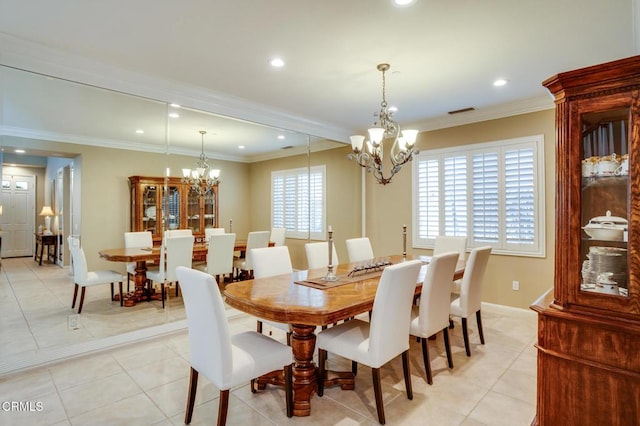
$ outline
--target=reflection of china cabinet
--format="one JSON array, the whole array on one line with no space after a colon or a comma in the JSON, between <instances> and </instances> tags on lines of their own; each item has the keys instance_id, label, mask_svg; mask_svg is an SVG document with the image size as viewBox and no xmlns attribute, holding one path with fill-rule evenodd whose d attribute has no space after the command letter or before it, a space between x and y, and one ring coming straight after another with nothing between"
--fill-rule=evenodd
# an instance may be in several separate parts
<instances>
[{"instance_id":1,"label":"reflection of china cabinet","mask_svg":"<svg viewBox=\"0 0 640 426\"><path fill-rule=\"evenodd\" d=\"M640 418L640 169L638 165L640 149L640 56L559 74L542 83L556 98L556 226L555 279L553 292L542 297L532 307L538 314L538 368L536 424L617 425L636 424Z\"/></svg>"},{"instance_id":2,"label":"reflection of china cabinet","mask_svg":"<svg viewBox=\"0 0 640 426\"><path fill-rule=\"evenodd\" d=\"M217 227L218 199L218 186L213 187L213 191L201 197L187 185L182 183L180 178L169 178L165 188L165 179L161 177L152 177L130 176L129 181L131 200L131 231L151 231L155 242L159 243L162 237L164 229L191 229L198 241L203 237L205 228Z\"/></svg>"}]
</instances>

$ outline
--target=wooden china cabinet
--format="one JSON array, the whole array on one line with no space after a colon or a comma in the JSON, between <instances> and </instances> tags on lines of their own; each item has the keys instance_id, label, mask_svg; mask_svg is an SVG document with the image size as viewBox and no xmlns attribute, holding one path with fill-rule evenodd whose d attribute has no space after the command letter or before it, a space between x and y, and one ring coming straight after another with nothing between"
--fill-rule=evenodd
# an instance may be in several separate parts
<instances>
[{"instance_id":1,"label":"wooden china cabinet","mask_svg":"<svg viewBox=\"0 0 640 426\"><path fill-rule=\"evenodd\" d=\"M533 425L639 425L640 419L640 57L636 56L616 61L558 74L542 83L556 98L556 224L555 279L553 291L542 296L532 307L538 314L537 410ZM602 232L592 232L591 223Z\"/></svg>"},{"instance_id":2,"label":"wooden china cabinet","mask_svg":"<svg viewBox=\"0 0 640 426\"><path fill-rule=\"evenodd\" d=\"M191 229L198 242L203 241L205 228L218 227L218 185L214 186L211 192L203 196L199 196L188 184L182 183L180 178L169 177L165 188L165 177L156 177L130 176L129 180L131 207L131 231L151 231L154 239L154 244L159 245L165 229ZM168 207L167 212L163 206Z\"/></svg>"}]
</instances>

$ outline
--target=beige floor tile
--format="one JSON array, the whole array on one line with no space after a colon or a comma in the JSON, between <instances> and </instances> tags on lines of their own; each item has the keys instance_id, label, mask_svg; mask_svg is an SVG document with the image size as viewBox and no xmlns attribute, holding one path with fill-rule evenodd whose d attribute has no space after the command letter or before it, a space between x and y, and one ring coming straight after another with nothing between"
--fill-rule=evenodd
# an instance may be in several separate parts
<instances>
[{"instance_id":1,"label":"beige floor tile","mask_svg":"<svg viewBox=\"0 0 640 426\"><path fill-rule=\"evenodd\" d=\"M70 418L71 424L75 426L83 426L90 425L94 426L111 425L116 426L125 425L129 426L148 425L158 423L166 419L166 418L155 404L145 395L141 393L118 401L75 417Z\"/></svg>"},{"instance_id":2,"label":"beige floor tile","mask_svg":"<svg viewBox=\"0 0 640 426\"><path fill-rule=\"evenodd\" d=\"M0 423L4 426L21 426L30 425L28 426L52 425L67 420L67 415L58 394L55 392L29 399L13 401L14 402L22 402L24 405L22 410L0 411ZM2 398L4 403L6 400Z\"/></svg>"},{"instance_id":3,"label":"beige floor tile","mask_svg":"<svg viewBox=\"0 0 640 426\"><path fill-rule=\"evenodd\" d=\"M62 391L68 388L123 372L123 369L109 353L100 353L86 357L81 357L51 366L50 371L58 390Z\"/></svg>"},{"instance_id":4,"label":"beige floor tile","mask_svg":"<svg viewBox=\"0 0 640 426\"><path fill-rule=\"evenodd\" d=\"M535 404L524 402L519 399L504 395L496 392L490 391L479 403L469 416L469 418L491 426L526 426L530 425L535 415Z\"/></svg>"},{"instance_id":5,"label":"beige floor tile","mask_svg":"<svg viewBox=\"0 0 640 426\"><path fill-rule=\"evenodd\" d=\"M124 372L117 374L88 382L66 389L60 392L60 396L62 400L69 417L74 417L86 412L105 406L143 392Z\"/></svg>"},{"instance_id":6,"label":"beige floor tile","mask_svg":"<svg viewBox=\"0 0 640 426\"><path fill-rule=\"evenodd\" d=\"M190 365L181 356L176 356L155 361L141 367L130 369L125 365L124 367L133 380L144 390L146 391L171 382L188 377Z\"/></svg>"}]
</instances>

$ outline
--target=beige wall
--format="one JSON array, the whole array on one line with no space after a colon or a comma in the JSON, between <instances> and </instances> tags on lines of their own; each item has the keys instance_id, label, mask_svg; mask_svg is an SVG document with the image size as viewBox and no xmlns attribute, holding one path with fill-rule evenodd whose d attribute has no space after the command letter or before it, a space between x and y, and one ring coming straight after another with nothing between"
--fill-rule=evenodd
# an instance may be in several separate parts
<instances>
[{"instance_id":1,"label":"beige wall","mask_svg":"<svg viewBox=\"0 0 640 426\"><path fill-rule=\"evenodd\" d=\"M416 147L422 151L439 148L508 139L531 135L543 134L545 150L545 222L546 256L542 258L491 255L484 282L483 301L517 307L526 308L540 295L553 286L555 209L555 146L554 109L440 130L420 133ZM367 178L366 228L376 254L383 255L401 251L402 243L402 224L410 226L408 232L410 241L411 209L411 170L405 166L390 185L383 186L372 183L371 177ZM512 280L520 281L520 291L512 291ZM414 254L431 254L428 250L410 249Z\"/></svg>"}]
</instances>

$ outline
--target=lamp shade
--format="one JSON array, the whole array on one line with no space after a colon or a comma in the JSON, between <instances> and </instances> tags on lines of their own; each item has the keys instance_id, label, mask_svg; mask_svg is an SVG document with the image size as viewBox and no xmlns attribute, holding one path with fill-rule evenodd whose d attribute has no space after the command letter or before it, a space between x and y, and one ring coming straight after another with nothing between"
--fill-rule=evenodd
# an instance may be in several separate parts
<instances>
[{"instance_id":1,"label":"lamp shade","mask_svg":"<svg viewBox=\"0 0 640 426\"><path fill-rule=\"evenodd\" d=\"M42 216L53 216L54 214L50 206L43 206L43 207L39 215Z\"/></svg>"}]
</instances>

